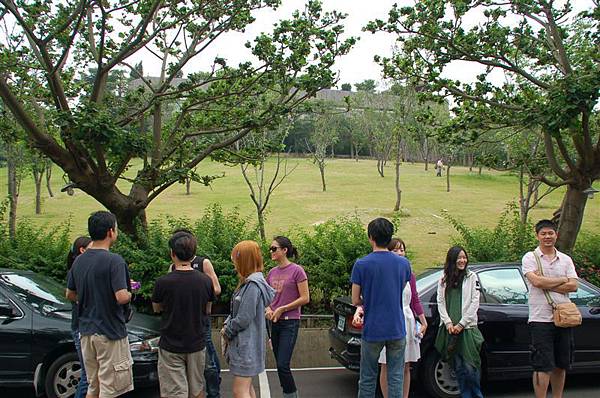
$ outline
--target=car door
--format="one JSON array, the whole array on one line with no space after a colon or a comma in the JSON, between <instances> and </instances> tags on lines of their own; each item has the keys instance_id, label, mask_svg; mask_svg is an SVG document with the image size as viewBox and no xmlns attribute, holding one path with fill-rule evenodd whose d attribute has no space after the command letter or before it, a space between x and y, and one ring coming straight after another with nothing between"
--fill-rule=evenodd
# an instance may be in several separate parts
<instances>
[{"instance_id":1,"label":"car door","mask_svg":"<svg viewBox=\"0 0 600 398\"><path fill-rule=\"evenodd\" d=\"M477 273L481 286L481 301L478 316L479 327L485 339L485 360L488 378L492 379L505 378L518 378L520 373L530 370L529 359L529 333L527 325L528 315L527 297L528 293L526 284L518 266L484 268Z\"/></svg>"},{"instance_id":2,"label":"car door","mask_svg":"<svg viewBox=\"0 0 600 398\"><path fill-rule=\"evenodd\" d=\"M0 383L5 384L17 384L21 382L31 381L33 378L33 372L31 360L31 343L32 339L31 314L27 307L18 305L16 300L0 288L0 305L6 308L9 307L12 309L12 315L0 314Z\"/></svg>"},{"instance_id":3,"label":"car door","mask_svg":"<svg viewBox=\"0 0 600 398\"><path fill-rule=\"evenodd\" d=\"M582 325L578 327L574 328L574 340L575 348L573 368L575 371L600 370L600 314L594 312L587 304L592 300L597 300L600 296L600 290L593 285L584 281L580 281L578 291L569 294L570 298L578 307L582 315Z\"/></svg>"}]
</instances>

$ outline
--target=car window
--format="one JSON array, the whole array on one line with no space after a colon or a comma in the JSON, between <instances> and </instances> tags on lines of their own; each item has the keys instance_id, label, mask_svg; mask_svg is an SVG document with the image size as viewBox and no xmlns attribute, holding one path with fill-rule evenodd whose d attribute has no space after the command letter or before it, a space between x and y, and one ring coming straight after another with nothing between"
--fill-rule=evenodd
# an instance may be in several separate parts
<instances>
[{"instance_id":1,"label":"car window","mask_svg":"<svg viewBox=\"0 0 600 398\"><path fill-rule=\"evenodd\" d=\"M485 270L478 273L482 289L486 303L497 304L527 304L527 288L519 270L515 268L503 268L501 269L495 269Z\"/></svg>"},{"instance_id":2,"label":"car window","mask_svg":"<svg viewBox=\"0 0 600 398\"><path fill-rule=\"evenodd\" d=\"M569 294L571 301L578 305L587 305L591 299L599 296L599 294L587 286L580 283L577 291Z\"/></svg>"},{"instance_id":3,"label":"car window","mask_svg":"<svg viewBox=\"0 0 600 398\"><path fill-rule=\"evenodd\" d=\"M71 309L71 306L64 296L65 289L59 284L45 277L35 274L14 274L8 273L0 276L5 286L14 292L17 297L39 311L46 313L57 311L66 311Z\"/></svg>"},{"instance_id":4,"label":"car window","mask_svg":"<svg viewBox=\"0 0 600 398\"><path fill-rule=\"evenodd\" d=\"M437 284L438 280L441 278L443 270L436 270L426 271L425 273L421 274L416 277L416 282L417 290L419 293L428 287L434 284Z\"/></svg>"}]
</instances>

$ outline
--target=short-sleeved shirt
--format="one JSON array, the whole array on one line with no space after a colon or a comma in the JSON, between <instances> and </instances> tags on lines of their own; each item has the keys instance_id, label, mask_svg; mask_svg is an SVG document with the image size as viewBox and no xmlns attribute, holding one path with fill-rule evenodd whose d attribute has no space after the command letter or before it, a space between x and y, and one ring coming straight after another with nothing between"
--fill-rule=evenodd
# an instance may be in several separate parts
<instances>
[{"instance_id":1,"label":"short-sleeved shirt","mask_svg":"<svg viewBox=\"0 0 600 398\"><path fill-rule=\"evenodd\" d=\"M179 353L191 353L199 351L205 348L204 328L207 321L206 307L207 303L215 300L212 282L207 275L196 270L185 271L175 270L161 277L156 281L152 297L152 302L162 304L162 318L160 330L161 334L159 343L159 347L170 352Z\"/></svg>"},{"instance_id":2,"label":"short-sleeved shirt","mask_svg":"<svg viewBox=\"0 0 600 398\"><path fill-rule=\"evenodd\" d=\"M547 277L559 277L578 278L573 261L568 255L556 250L556 256L551 260L545 255L541 251L538 246L533 252L529 252L525 254L522 260L522 273L525 275L530 272L536 272L538 268L534 253L538 253L542 265L543 275ZM528 301L529 305L529 322L553 322L553 318L552 307L548 302L543 290L532 285L528 278L525 279L529 290L529 297ZM556 304L569 302L569 298L568 294L548 291L552 299Z\"/></svg>"},{"instance_id":3,"label":"short-sleeved shirt","mask_svg":"<svg viewBox=\"0 0 600 398\"><path fill-rule=\"evenodd\" d=\"M276 292L273 300L270 305L271 309L275 310L280 307L288 304L298 299L300 295L297 284L307 280L307 276L303 268L299 264L291 263L284 267L274 267L269 273L266 279L269 285L274 288ZM301 308L297 307L289 311L283 313L280 318L285 320L292 319L300 319L301 315Z\"/></svg>"},{"instance_id":4,"label":"short-sleeved shirt","mask_svg":"<svg viewBox=\"0 0 600 398\"><path fill-rule=\"evenodd\" d=\"M403 290L411 275L410 263L406 258L389 251L375 251L357 260L352 270L351 283L360 285L364 311L364 323L362 337L365 341L372 342L402 339L406 335L403 311L402 296Z\"/></svg>"},{"instance_id":5,"label":"short-sleeved shirt","mask_svg":"<svg viewBox=\"0 0 600 398\"><path fill-rule=\"evenodd\" d=\"M97 334L104 335L111 340L118 340L127 336L124 307L117 302L115 294L118 290L128 289L127 266L124 260L120 255L101 249L88 249L76 258L69 274L67 285L68 289L76 292L78 297L78 323L80 335L90 335Z\"/></svg>"}]
</instances>

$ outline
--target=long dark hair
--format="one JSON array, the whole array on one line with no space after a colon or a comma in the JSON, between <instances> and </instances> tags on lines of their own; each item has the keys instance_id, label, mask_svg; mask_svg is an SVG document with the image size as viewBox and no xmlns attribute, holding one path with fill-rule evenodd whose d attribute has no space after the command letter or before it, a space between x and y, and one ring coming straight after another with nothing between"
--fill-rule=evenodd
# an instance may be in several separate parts
<instances>
[{"instance_id":1,"label":"long dark hair","mask_svg":"<svg viewBox=\"0 0 600 398\"><path fill-rule=\"evenodd\" d=\"M461 285L467 270L468 262L468 256L467 252L463 247L459 246L453 246L448 250L444 267L444 273L443 282L445 283L446 287L445 286L446 291L451 288L456 288ZM464 270L458 269L456 264L459 255L461 251L464 252L467 258L467 265Z\"/></svg>"},{"instance_id":2,"label":"long dark hair","mask_svg":"<svg viewBox=\"0 0 600 398\"><path fill-rule=\"evenodd\" d=\"M277 236L272 239L276 241L281 248L285 248L287 249L286 254L287 259L291 258L295 258L298 256L298 252L296 248L291 243L290 239L284 236Z\"/></svg>"},{"instance_id":3,"label":"long dark hair","mask_svg":"<svg viewBox=\"0 0 600 398\"><path fill-rule=\"evenodd\" d=\"M67 269L70 270L76 257L80 254L80 248L85 248L93 241L89 237L81 236L76 239L73 244L67 256Z\"/></svg>"}]
</instances>

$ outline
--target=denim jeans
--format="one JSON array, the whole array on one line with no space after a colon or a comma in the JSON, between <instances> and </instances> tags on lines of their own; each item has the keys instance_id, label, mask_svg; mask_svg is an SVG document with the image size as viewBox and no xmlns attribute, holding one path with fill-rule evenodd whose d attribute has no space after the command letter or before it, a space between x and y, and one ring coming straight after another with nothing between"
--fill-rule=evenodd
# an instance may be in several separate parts
<instances>
[{"instance_id":1,"label":"denim jeans","mask_svg":"<svg viewBox=\"0 0 600 398\"><path fill-rule=\"evenodd\" d=\"M391 340L375 342L368 342L361 339L361 351L360 370L359 389L358 398L371 398L375 397L376 389L378 382L378 361L380 353L384 346L386 347L386 352L388 387L388 398L401 398L403 393L404 355L406 343L406 338L395 340Z\"/></svg>"},{"instance_id":2,"label":"denim jeans","mask_svg":"<svg viewBox=\"0 0 600 398\"><path fill-rule=\"evenodd\" d=\"M220 370L221 372L218 356L214 345L212 341L210 316L207 316L207 321L205 325L205 343L206 347L205 364L204 376L206 384L206 398L220 398L220 387L221 381Z\"/></svg>"},{"instance_id":3,"label":"denim jeans","mask_svg":"<svg viewBox=\"0 0 600 398\"><path fill-rule=\"evenodd\" d=\"M458 383L462 398L483 398L480 386L480 370L466 362L462 356L457 353L454 357L454 365L456 377Z\"/></svg>"},{"instance_id":4,"label":"denim jeans","mask_svg":"<svg viewBox=\"0 0 600 398\"><path fill-rule=\"evenodd\" d=\"M81 349L80 334L78 330L72 330L72 335L75 346L81 367L80 380L75 393L74 398L85 398L88 388L88 382Z\"/></svg>"},{"instance_id":5,"label":"denim jeans","mask_svg":"<svg viewBox=\"0 0 600 398\"><path fill-rule=\"evenodd\" d=\"M276 361L279 380L284 394L291 394L298 391L290 368L291 359L297 338L300 324L300 320L295 319L287 320L280 320L276 322L272 323L272 333L271 338L274 354Z\"/></svg>"}]
</instances>

